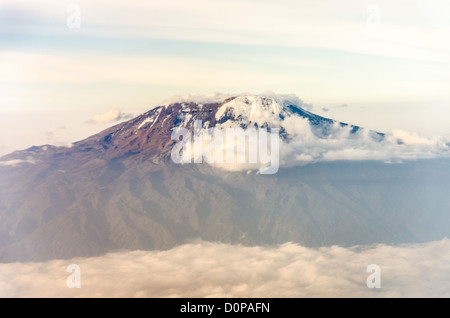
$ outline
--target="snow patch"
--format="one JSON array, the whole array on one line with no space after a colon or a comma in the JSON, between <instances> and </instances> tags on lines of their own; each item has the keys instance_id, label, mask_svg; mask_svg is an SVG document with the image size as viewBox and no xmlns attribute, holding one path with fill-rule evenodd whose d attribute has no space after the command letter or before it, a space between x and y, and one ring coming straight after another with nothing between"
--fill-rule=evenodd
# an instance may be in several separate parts
<instances>
[{"instance_id":1,"label":"snow patch","mask_svg":"<svg viewBox=\"0 0 450 318\"><path fill-rule=\"evenodd\" d=\"M259 127L264 124L268 124L273 127L279 127L282 120L279 115L284 117L293 115L292 113L287 107L290 103L289 101L282 99L276 99L272 97L260 96L240 96L222 105L218 110L215 116L216 120L219 120L228 114L233 116L236 119L228 124L227 126L237 126L241 123L256 123Z\"/></svg>"},{"instance_id":2,"label":"snow patch","mask_svg":"<svg viewBox=\"0 0 450 318\"><path fill-rule=\"evenodd\" d=\"M179 126L183 127L186 127L192 117L192 116L193 115L188 113L183 116L179 116L179 119L183 121L181 125Z\"/></svg>"},{"instance_id":3,"label":"snow patch","mask_svg":"<svg viewBox=\"0 0 450 318\"><path fill-rule=\"evenodd\" d=\"M149 117L147 118L143 121L141 123L137 128L138 129L142 128L145 124L152 122L153 122L153 118Z\"/></svg>"},{"instance_id":4,"label":"snow patch","mask_svg":"<svg viewBox=\"0 0 450 318\"><path fill-rule=\"evenodd\" d=\"M158 119L161 112L161 109L157 109L155 113L143 120L137 128L136 130L138 130L144 126L144 125L148 123L152 123L149 128L151 128L155 123ZM156 114L156 118L155 116Z\"/></svg>"}]
</instances>

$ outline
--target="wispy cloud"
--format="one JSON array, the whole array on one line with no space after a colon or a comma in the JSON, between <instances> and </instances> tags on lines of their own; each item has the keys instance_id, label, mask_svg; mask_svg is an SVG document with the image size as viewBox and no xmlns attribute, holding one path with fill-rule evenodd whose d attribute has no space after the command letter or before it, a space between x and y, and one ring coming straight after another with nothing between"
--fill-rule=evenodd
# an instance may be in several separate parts
<instances>
[{"instance_id":1,"label":"wispy cloud","mask_svg":"<svg viewBox=\"0 0 450 318\"><path fill-rule=\"evenodd\" d=\"M33 164L37 162L32 158L31 157L25 160L19 159L3 161L0 161L0 166L9 166L13 167L25 164Z\"/></svg>"},{"instance_id":2,"label":"wispy cloud","mask_svg":"<svg viewBox=\"0 0 450 318\"><path fill-rule=\"evenodd\" d=\"M118 109L113 109L104 113L95 115L90 119L86 122L95 124L100 123L110 123L118 121L132 118L134 116L131 114L126 114L122 112Z\"/></svg>"},{"instance_id":3,"label":"wispy cloud","mask_svg":"<svg viewBox=\"0 0 450 318\"><path fill-rule=\"evenodd\" d=\"M44 263L24 263L0 264L0 297L450 297L450 283L448 279L450 268L450 241L446 239L435 242L396 246L381 245L344 248L336 246L313 249L290 243L272 247L247 247L217 243L199 242L185 245L166 251L140 251L113 253L98 257L48 261ZM67 269L68 264L78 264L81 270L81 289L66 288ZM369 289L365 283L369 275L366 271L369 264L378 264L381 270L381 289Z\"/></svg>"},{"instance_id":4,"label":"wispy cloud","mask_svg":"<svg viewBox=\"0 0 450 318\"><path fill-rule=\"evenodd\" d=\"M82 26L79 31L89 30L92 36L147 37L194 41L316 47L378 55L409 58L448 61L448 52L450 48L447 42L449 24L447 17L450 7L445 2L439 1L433 2L421 0L410 3L399 3L395 5L385 0L377 1L377 12L371 11L369 5L356 0L347 0L337 3L333 1L323 1L313 4L303 1L264 2L253 0L244 2L234 0L225 2L218 1L195 0L188 3L179 0L142 2L131 5L118 0L110 1L106 7L102 1L92 1L80 0L76 2L81 8ZM32 1L16 1L8 0L3 4L6 17L11 17L4 26L9 32L34 32L40 28L49 33L65 34L68 30L64 28L67 13L63 4L48 0L43 1L38 5ZM374 13L379 13L379 27L371 28L368 22Z\"/></svg>"}]
</instances>

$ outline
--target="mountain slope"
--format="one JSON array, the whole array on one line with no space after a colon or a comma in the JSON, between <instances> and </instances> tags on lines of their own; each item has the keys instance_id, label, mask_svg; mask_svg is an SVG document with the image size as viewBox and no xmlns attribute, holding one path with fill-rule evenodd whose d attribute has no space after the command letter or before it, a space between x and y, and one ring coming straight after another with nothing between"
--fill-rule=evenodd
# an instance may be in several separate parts
<instances>
[{"instance_id":1,"label":"mountain slope","mask_svg":"<svg viewBox=\"0 0 450 318\"><path fill-rule=\"evenodd\" d=\"M262 97L242 96L211 104L179 103L157 107L144 114L77 143L70 148L43 146L13 153L0 159L3 164L14 161L14 165L0 165L0 262L31 261L96 255L121 249L166 249L196 238L207 240L253 245L281 243L291 241L310 246L416 242L439 239L450 234L450 201L445 194L450 185L450 161L446 159L426 160L396 164L387 164L373 161L317 163L298 167L282 168L275 175L260 175L253 172L232 172L216 169L206 164L176 165L169 158L174 142L169 138L174 127L192 128L193 120L200 120L212 127L283 127L289 117L299 116L310 122L319 138L326 138L332 127L348 127L353 134L361 129L318 116L290 103ZM373 133L373 138L383 138L383 134Z\"/></svg>"}]
</instances>

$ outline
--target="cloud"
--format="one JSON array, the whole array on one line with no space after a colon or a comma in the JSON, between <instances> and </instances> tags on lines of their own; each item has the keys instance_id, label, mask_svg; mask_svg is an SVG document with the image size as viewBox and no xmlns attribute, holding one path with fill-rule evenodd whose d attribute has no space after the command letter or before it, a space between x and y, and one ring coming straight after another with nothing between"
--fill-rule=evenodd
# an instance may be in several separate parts
<instances>
[{"instance_id":1,"label":"cloud","mask_svg":"<svg viewBox=\"0 0 450 318\"><path fill-rule=\"evenodd\" d=\"M450 240L445 239L434 242L395 246L381 245L346 248L335 246L313 249L290 243L269 247L248 247L207 242L196 242L180 246L167 251L134 251L113 253L98 257L55 260L42 263L22 263L0 264L1 297L450 297L450 282L447 275L450 270ZM69 275L66 271L68 264L78 264L81 270L81 289L70 289L66 287L66 280ZM365 283L369 275L366 271L369 264L378 264L381 270L381 289L369 289Z\"/></svg>"},{"instance_id":2,"label":"cloud","mask_svg":"<svg viewBox=\"0 0 450 318\"><path fill-rule=\"evenodd\" d=\"M323 106L322 111L327 112L329 111L329 109L324 107Z\"/></svg>"},{"instance_id":3,"label":"cloud","mask_svg":"<svg viewBox=\"0 0 450 318\"><path fill-rule=\"evenodd\" d=\"M118 109L113 109L101 114L94 115L93 118L87 121L89 123L94 123L92 124L101 123L109 123L118 121L132 118L132 114L126 114L122 112Z\"/></svg>"},{"instance_id":4,"label":"cloud","mask_svg":"<svg viewBox=\"0 0 450 318\"><path fill-rule=\"evenodd\" d=\"M46 144L52 145L60 147L72 147L72 143L69 139L64 137L63 134L50 131L46 131L45 134L45 140ZM61 131L67 129L64 127L63 127L56 128Z\"/></svg>"},{"instance_id":5,"label":"cloud","mask_svg":"<svg viewBox=\"0 0 450 318\"><path fill-rule=\"evenodd\" d=\"M346 104L339 104L341 105L337 105L334 107L339 108L345 108L349 106Z\"/></svg>"},{"instance_id":6,"label":"cloud","mask_svg":"<svg viewBox=\"0 0 450 318\"><path fill-rule=\"evenodd\" d=\"M444 41L448 36L448 20L445 14L448 10L448 4L441 1L432 2L423 0L415 1L414 5L399 4L395 6L384 0L377 2L382 16L380 27L374 30L368 26L368 21L371 17L368 5L356 0L346 0L338 5L332 1L325 1L315 4L300 2L262 2L254 0L244 2L235 0L225 3L218 1L194 0L188 4L179 0L166 1L158 0L131 5L125 5L122 1L114 0L105 8L102 1L78 0L82 17L89 12L89 33L100 36L159 38L189 41L197 41L316 47L378 55L448 61L449 45ZM31 0L21 1L19 6L14 0L5 0L3 10L16 19L6 19L2 26L8 32L35 32L43 29L48 32L48 26L62 21L61 13L66 9L67 4L44 0L42 6L38 6ZM58 34L67 30L55 28L50 32ZM184 12L191 12L188 16Z\"/></svg>"},{"instance_id":7,"label":"cloud","mask_svg":"<svg viewBox=\"0 0 450 318\"><path fill-rule=\"evenodd\" d=\"M287 133L291 135L292 139L288 141L282 141L280 145L280 164L289 166L314 162L344 160L376 160L386 162L395 162L406 160L427 159L450 156L450 148L447 140L442 137L426 137L400 130L395 130L386 134L384 139L378 140L374 132L366 129L361 128L357 133L351 133L352 127L342 127L337 123L332 127L330 135L326 138L322 138L314 133L314 129L306 119L294 118L288 118L284 124Z\"/></svg>"},{"instance_id":8,"label":"cloud","mask_svg":"<svg viewBox=\"0 0 450 318\"><path fill-rule=\"evenodd\" d=\"M0 161L0 166L10 166L14 167L19 165L28 164L33 164L37 162L31 157L29 157L25 160L21 159L17 159L4 161Z\"/></svg>"}]
</instances>

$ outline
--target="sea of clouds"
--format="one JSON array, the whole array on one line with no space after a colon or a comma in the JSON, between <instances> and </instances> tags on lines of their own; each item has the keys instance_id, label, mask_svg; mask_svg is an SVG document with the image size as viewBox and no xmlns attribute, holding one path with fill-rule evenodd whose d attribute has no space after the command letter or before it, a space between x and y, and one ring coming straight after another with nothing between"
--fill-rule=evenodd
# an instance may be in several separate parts
<instances>
[{"instance_id":1,"label":"sea of clouds","mask_svg":"<svg viewBox=\"0 0 450 318\"><path fill-rule=\"evenodd\" d=\"M77 258L66 260L53 260L41 263L22 263L0 264L0 297L450 297L450 240L444 239L428 243L393 246L385 245L361 246L346 248L336 246L317 248L308 248L291 243L276 246L256 247L197 241L165 251L131 251L112 253L97 257ZM70 264L77 264L80 269L81 288L67 288L66 281L71 273L65 271ZM366 282L371 273L366 271L369 264L377 264L380 268L381 288L368 288Z\"/></svg>"}]
</instances>

